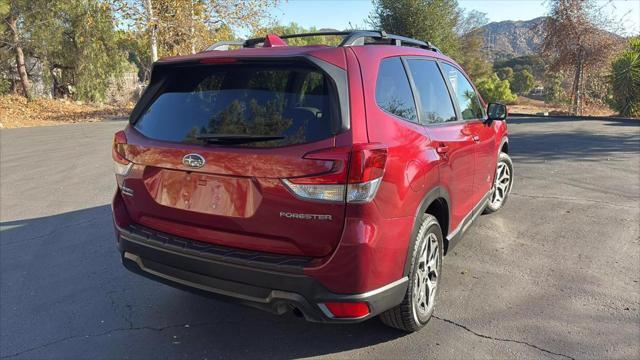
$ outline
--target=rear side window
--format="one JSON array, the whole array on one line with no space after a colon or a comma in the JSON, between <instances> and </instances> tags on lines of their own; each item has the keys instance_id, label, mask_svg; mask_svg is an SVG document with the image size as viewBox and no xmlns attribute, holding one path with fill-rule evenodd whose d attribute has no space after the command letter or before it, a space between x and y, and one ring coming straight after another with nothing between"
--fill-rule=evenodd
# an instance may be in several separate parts
<instances>
[{"instance_id":1,"label":"rear side window","mask_svg":"<svg viewBox=\"0 0 640 360\"><path fill-rule=\"evenodd\" d=\"M421 109L420 119L423 124L429 124L453 121L457 120L453 104L443 78L437 65L434 61L412 59L408 60L409 68L411 72L420 101Z\"/></svg>"},{"instance_id":2,"label":"rear side window","mask_svg":"<svg viewBox=\"0 0 640 360\"><path fill-rule=\"evenodd\" d=\"M305 63L279 63L278 65L260 64L246 64L176 67L168 71L159 93L135 123L135 128L147 137L158 140L198 144L204 144L206 135L239 136L270 136L276 139L248 143L241 146L273 147L318 141L335 135L340 130L339 108L332 81L321 71Z\"/></svg>"},{"instance_id":3,"label":"rear side window","mask_svg":"<svg viewBox=\"0 0 640 360\"><path fill-rule=\"evenodd\" d=\"M381 61L376 84L376 101L379 106L387 112L413 122L417 122L417 113L415 104L409 81L400 58L389 58Z\"/></svg>"},{"instance_id":4,"label":"rear side window","mask_svg":"<svg viewBox=\"0 0 640 360\"><path fill-rule=\"evenodd\" d=\"M473 87L461 72L449 64L443 64L446 79L449 81L458 102L462 116L464 120L479 119L484 117L484 111L480 101Z\"/></svg>"}]
</instances>

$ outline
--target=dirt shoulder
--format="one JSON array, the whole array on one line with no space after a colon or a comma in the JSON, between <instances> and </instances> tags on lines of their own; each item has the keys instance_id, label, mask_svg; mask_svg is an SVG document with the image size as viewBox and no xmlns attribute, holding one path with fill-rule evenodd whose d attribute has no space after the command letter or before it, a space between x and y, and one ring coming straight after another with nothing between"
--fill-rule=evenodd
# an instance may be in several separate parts
<instances>
[{"instance_id":1,"label":"dirt shoulder","mask_svg":"<svg viewBox=\"0 0 640 360\"><path fill-rule=\"evenodd\" d=\"M519 96L516 103L511 105L508 105L509 113L517 114L538 115L569 115L569 106L567 105L548 104L543 101L526 97ZM608 107L592 105L586 105L584 109L584 116L598 116L615 117L619 115Z\"/></svg>"},{"instance_id":2,"label":"dirt shoulder","mask_svg":"<svg viewBox=\"0 0 640 360\"><path fill-rule=\"evenodd\" d=\"M90 104L74 101L54 99L35 99L29 103L23 96L9 95L4 96L0 96L0 128L11 128L45 126L76 123L95 122L121 117L127 117L132 108L133 104L122 105L100 104Z\"/></svg>"}]
</instances>

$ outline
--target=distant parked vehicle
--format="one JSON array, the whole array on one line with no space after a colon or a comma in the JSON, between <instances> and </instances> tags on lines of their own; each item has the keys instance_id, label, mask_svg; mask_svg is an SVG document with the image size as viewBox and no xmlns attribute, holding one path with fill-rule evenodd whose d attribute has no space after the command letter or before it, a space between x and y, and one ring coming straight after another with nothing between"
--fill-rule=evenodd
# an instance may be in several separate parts
<instances>
[{"instance_id":1,"label":"distant parked vehicle","mask_svg":"<svg viewBox=\"0 0 640 360\"><path fill-rule=\"evenodd\" d=\"M441 284L443 258L479 213L499 211L507 199L513 182L513 166L508 154L506 107L500 104L485 105L461 67L429 43L376 31L325 33L344 37L340 46L287 46L285 39L319 34L272 35L235 44L241 49L219 51L216 46L194 55L161 59L154 66L151 81L132 113L127 128L115 134L113 150L118 188L113 200L114 223L123 264L132 271L175 286L244 303L280 314L291 310L311 321L342 323L359 322L379 315L385 324L407 331L417 331L431 319Z\"/></svg>"},{"instance_id":2,"label":"distant parked vehicle","mask_svg":"<svg viewBox=\"0 0 640 360\"><path fill-rule=\"evenodd\" d=\"M540 97L544 96L544 87L540 86L538 86L533 88L532 88L529 93L529 95L536 97Z\"/></svg>"}]
</instances>

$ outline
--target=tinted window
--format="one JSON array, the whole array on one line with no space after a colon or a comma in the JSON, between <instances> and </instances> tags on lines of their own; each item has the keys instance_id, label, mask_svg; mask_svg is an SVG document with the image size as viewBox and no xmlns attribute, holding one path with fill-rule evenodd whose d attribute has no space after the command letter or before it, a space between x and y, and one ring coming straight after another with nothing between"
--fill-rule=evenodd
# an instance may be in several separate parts
<instances>
[{"instance_id":1,"label":"tinted window","mask_svg":"<svg viewBox=\"0 0 640 360\"><path fill-rule=\"evenodd\" d=\"M462 73L451 65L444 64L443 68L445 72L445 76L450 83L454 91L456 97L464 120L483 118L484 114L483 108L477 95L473 87Z\"/></svg>"},{"instance_id":2,"label":"tinted window","mask_svg":"<svg viewBox=\"0 0 640 360\"><path fill-rule=\"evenodd\" d=\"M420 119L422 123L428 124L433 123L438 123L457 120L453 104L449 95L446 85L437 65L434 61L424 60L408 60L409 66L420 100L421 108Z\"/></svg>"},{"instance_id":3,"label":"tinted window","mask_svg":"<svg viewBox=\"0 0 640 360\"><path fill-rule=\"evenodd\" d=\"M382 61L380 65L376 86L376 100L378 105L387 112L411 121L417 122L417 114L415 104L409 82L400 58L390 58Z\"/></svg>"},{"instance_id":4,"label":"tinted window","mask_svg":"<svg viewBox=\"0 0 640 360\"><path fill-rule=\"evenodd\" d=\"M168 141L202 144L205 140L197 139L203 134L230 135L262 135L284 137L283 139L265 141L242 145L266 147L279 146L316 141L330 137L339 130L339 117L334 100L332 83L322 72L304 64L294 63L275 65L240 65L185 67L172 69L164 80L160 93L136 122L135 127L147 137Z\"/></svg>"}]
</instances>

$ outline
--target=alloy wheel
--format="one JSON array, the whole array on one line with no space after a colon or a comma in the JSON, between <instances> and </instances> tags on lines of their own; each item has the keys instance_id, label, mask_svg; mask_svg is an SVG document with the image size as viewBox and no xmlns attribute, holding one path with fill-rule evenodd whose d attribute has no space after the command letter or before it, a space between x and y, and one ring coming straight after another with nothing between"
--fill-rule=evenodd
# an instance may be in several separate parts
<instances>
[{"instance_id":1,"label":"alloy wheel","mask_svg":"<svg viewBox=\"0 0 640 360\"><path fill-rule=\"evenodd\" d=\"M418 263L414 281L414 306L419 318L427 318L434 306L440 265L440 260L438 244L438 240L435 234L429 233L423 242L419 251Z\"/></svg>"},{"instance_id":2,"label":"alloy wheel","mask_svg":"<svg viewBox=\"0 0 640 360\"><path fill-rule=\"evenodd\" d=\"M500 207L504 201L510 189L511 179L511 171L508 165L504 162L498 163L495 180L494 186L494 190L492 195L491 202L492 206L496 208Z\"/></svg>"}]
</instances>

